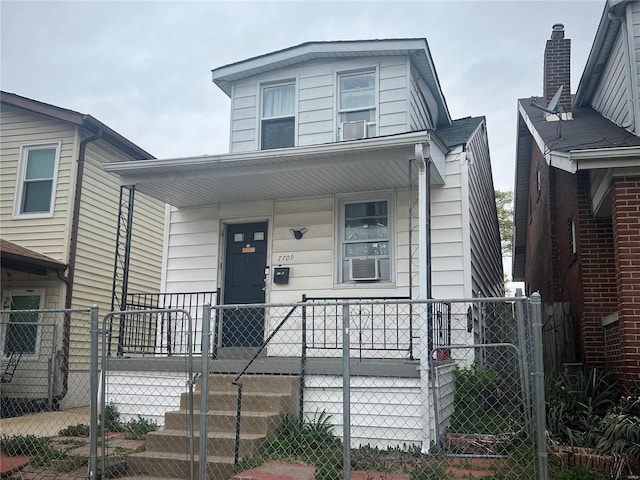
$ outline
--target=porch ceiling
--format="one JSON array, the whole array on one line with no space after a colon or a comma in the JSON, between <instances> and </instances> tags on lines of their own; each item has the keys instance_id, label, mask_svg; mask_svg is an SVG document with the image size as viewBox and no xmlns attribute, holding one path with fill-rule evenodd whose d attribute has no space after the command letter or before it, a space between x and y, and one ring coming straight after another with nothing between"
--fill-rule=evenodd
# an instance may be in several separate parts
<instances>
[{"instance_id":1,"label":"porch ceiling","mask_svg":"<svg viewBox=\"0 0 640 480\"><path fill-rule=\"evenodd\" d=\"M136 185L136 190L176 207L190 207L221 203L228 203L376 190L408 187L408 175L409 161L415 158L415 145L428 141L428 132L415 133L348 142L254 152L160 160L144 160L105 164L105 170L121 175L121 185Z\"/></svg>"}]
</instances>

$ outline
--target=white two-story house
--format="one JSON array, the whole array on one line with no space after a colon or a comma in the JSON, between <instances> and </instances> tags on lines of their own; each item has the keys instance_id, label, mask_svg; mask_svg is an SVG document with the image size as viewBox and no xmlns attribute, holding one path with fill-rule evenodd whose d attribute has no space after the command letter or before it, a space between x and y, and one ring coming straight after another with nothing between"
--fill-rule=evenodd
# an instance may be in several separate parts
<instances>
[{"instance_id":1,"label":"white two-story house","mask_svg":"<svg viewBox=\"0 0 640 480\"><path fill-rule=\"evenodd\" d=\"M213 83L231 98L229 152L183 158L138 160L104 165L106 170L120 175L122 185L134 185L137 191L167 203L162 289L166 293L217 291L217 304L277 304L298 302L305 298L381 298L440 299L502 296L504 291L500 243L485 117L451 118L425 38L384 40L309 42L213 69ZM258 346L271 330L270 319L261 314L223 322L216 348ZM414 360L401 387L415 390L420 397L419 347L402 354ZM420 338L418 321L409 337ZM421 429L418 411L415 428L419 442ZM310 392L304 402L320 402Z\"/></svg>"}]
</instances>

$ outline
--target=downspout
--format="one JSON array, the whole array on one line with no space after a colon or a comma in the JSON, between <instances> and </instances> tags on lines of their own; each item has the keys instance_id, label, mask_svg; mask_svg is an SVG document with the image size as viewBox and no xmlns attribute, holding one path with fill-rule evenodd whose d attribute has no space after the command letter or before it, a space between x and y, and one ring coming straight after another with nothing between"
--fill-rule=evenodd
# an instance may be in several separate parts
<instances>
[{"instance_id":1,"label":"downspout","mask_svg":"<svg viewBox=\"0 0 640 480\"><path fill-rule=\"evenodd\" d=\"M78 163L76 178L75 193L73 207L67 275L65 277L59 274L59 278L66 284L65 309L70 311L73 301L73 290L77 249L77 238L79 227L79 221L84 171L86 148L87 144L98 139L102 136L102 129L99 129L97 134L90 136L80 142L77 164ZM54 397L54 402L58 404L66 395L68 391L69 358L70 352L71 316L70 312L66 312L64 317L61 372L62 374L62 389L60 393Z\"/></svg>"},{"instance_id":2,"label":"downspout","mask_svg":"<svg viewBox=\"0 0 640 480\"><path fill-rule=\"evenodd\" d=\"M419 251L419 299L424 302L432 298L431 278L430 197L430 173L431 161L429 140L422 144L415 144L415 158L418 168ZM431 320L430 313L432 306L426 302L420 305L420 380L422 404L422 453L428 453L431 442L431 400L430 396L433 390L434 380L431 374L432 368L431 352L432 348L431 330L430 326ZM437 431L437 413L434 409L435 426Z\"/></svg>"}]
</instances>

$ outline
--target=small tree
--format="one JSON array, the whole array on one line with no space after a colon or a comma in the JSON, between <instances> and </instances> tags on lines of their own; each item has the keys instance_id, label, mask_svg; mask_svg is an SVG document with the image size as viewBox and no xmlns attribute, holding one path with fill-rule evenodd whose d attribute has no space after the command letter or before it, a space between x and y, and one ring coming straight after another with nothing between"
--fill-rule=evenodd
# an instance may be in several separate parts
<instances>
[{"instance_id":1,"label":"small tree","mask_svg":"<svg viewBox=\"0 0 640 480\"><path fill-rule=\"evenodd\" d=\"M501 240L502 256L511 256L512 252L513 240L514 211L513 200L513 191L495 190L495 197Z\"/></svg>"}]
</instances>

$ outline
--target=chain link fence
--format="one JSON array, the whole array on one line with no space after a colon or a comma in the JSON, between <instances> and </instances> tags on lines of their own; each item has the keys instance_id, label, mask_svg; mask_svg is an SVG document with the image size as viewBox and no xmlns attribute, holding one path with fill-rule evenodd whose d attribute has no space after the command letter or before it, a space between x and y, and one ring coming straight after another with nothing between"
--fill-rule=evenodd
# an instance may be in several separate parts
<instances>
[{"instance_id":1,"label":"chain link fence","mask_svg":"<svg viewBox=\"0 0 640 480\"><path fill-rule=\"evenodd\" d=\"M267 472L280 462L297 462L286 472L293 478L346 479L358 471L364 478L392 480L458 479L481 475L513 479L546 478L546 454L544 444L544 397L541 365L536 365L535 310L528 299L481 299L419 302L406 299L348 299L306 298L301 303L272 305L201 305L175 309L158 307L157 302L138 309L107 314L101 321L94 311L91 348L94 360L88 388L90 397L97 399L89 410L91 430L84 466L84 478L100 478L104 475L225 480L242 471L259 468ZM170 338L180 338L180 347L166 345ZM144 326L144 334L132 335L137 326Z\"/></svg>"},{"instance_id":2,"label":"chain link fence","mask_svg":"<svg viewBox=\"0 0 640 480\"><path fill-rule=\"evenodd\" d=\"M86 478L86 468L89 449L89 407L91 397L89 387L91 352L89 346L90 309L74 310L11 310L0 311L0 443L4 476L13 469L19 469L19 478L45 479L50 478Z\"/></svg>"}]
</instances>

